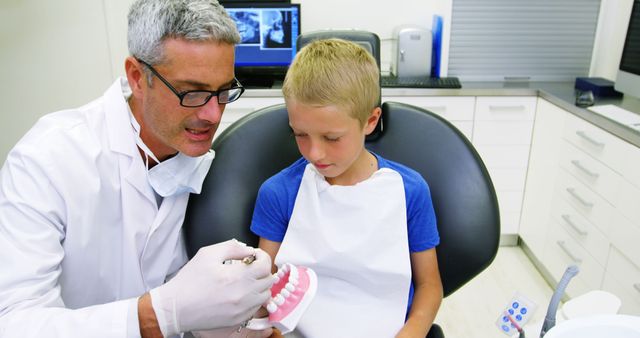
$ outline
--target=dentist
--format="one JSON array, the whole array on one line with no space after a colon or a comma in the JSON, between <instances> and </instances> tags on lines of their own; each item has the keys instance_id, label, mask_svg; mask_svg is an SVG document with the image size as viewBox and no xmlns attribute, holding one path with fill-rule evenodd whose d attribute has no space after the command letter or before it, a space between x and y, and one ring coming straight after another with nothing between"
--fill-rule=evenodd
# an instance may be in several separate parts
<instances>
[{"instance_id":1,"label":"dentist","mask_svg":"<svg viewBox=\"0 0 640 338\"><path fill-rule=\"evenodd\" d=\"M269 297L271 260L266 253L233 240L202 248L192 260L187 260L181 229L190 192L198 193L215 154L209 148L226 104L237 100L244 90L234 76L234 46L241 40L235 25L216 0L139 0L132 5L128 18L128 43L130 55L125 61L126 78L119 79L98 99L82 107L49 114L40 119L10 152L0 172L0 337L168 337L191 331L202 337L267 337L272 330L254 331L242 329L242 325ZM227 260L238 260L251 255L257 256L253 264L222 264Z\"/></svg>"}]
</instances>

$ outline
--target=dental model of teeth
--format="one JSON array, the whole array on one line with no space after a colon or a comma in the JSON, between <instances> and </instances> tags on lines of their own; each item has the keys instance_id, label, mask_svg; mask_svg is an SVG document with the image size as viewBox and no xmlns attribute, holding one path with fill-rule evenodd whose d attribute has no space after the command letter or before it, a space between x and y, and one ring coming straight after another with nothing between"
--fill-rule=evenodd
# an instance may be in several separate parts
<instances>
[{"instance_id":1,"label":"dental model of teeth","mask_svg":"<svg viewBox=\"0 0 640 338\"><path fill-rule=\"evenodd\" d=\"M300 319L315 295L317 287L317 277L315 273L312 269L287 263L284 263L274 275L275 281L271 289L271 298L265 305L270 316L263 318L255 318L249 321L247 328L255 330L261 330L272 326L280 330L283 335L294 330Z\"/></svg>"}]
</instances>

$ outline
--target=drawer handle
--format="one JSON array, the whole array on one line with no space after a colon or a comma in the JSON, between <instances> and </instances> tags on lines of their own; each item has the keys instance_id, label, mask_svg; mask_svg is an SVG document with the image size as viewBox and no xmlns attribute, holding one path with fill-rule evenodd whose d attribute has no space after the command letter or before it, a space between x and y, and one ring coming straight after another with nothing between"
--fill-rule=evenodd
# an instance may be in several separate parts
<instances>
[{"instance_id":1,"label":"drawer handle","mask_svg":"<svg viewBox=\"0 0 640 338\"><path fill-rule=\"evenodd\" d=\"M558 246L572 259L570 260L572 260L577 263L581 263L582 261L582 259L574 255L566 246L565 242L561 240L557 241Z\"/></svg>"},{"instance_id":2,"label":"drawer handle","mask_svg":"<svg viewBox=\"0 0 640 338\"><path fill-rule=\"evenodd\" d=\"M575 230L579 235L584 236L588 235L588 232L581 228L572 221L570 215L566 214L564 214L561 216L565 221L565 222Z\"/></svg>"},{"instance_id":3,"label":"drawer handle","mask_svg":"<svg viewBox=\"0 0 640 338\"><path fill-rule=\"evenodd\" d=\"M587 201L576 192L574 188L566 188L566 191L577 200L585 207L588 208L592 208L594 204L591 202Z\"/></svg>"},{"instance_id":4,"label":"drawer handle","mask_svg":"<svg viewBox=\"0 0 640 338\"><path fill-rule=\"evenodd\" d=\"M445 106L425 106L424 109L427 110L434 112L438 111L439 112L445 112L447 111L447 107Z\"/></svg>"},{"instance_id":5,"label":"drawer handle","mask_svg":"<svg viewBox=\"0 0 640 338\"><path fill-rule=\"evenodd\" d=\"M513 111L525 111L526 107L523 105L489 105L489 110L492 111L498 112Z\"/></svg>"},{"instance_id":6,"label":"drawer handle","mask_svg":"<svg viewBox=\"0 0 640 338\"><path fill-rule=\"evenodd\" d=\"M639 292L640 292L640 283L637 283L633 284L634 289Z\"/></svg>"},{"instance_id":7,"label":"drawer handle","mask_svg":"<svg viewBox=\"0 0 640 338\"><path fill-rule=\"evenodd\" d=\"M599 174L590 170L583 165L579 160L572 160L571 163L576 167L594 179L598 178L599 176Z\"/></svg>"},{"instance_id":8,"label":"drawer handle","mask_svg":"<svg viewBox=\"0 0 640 338\"><path fill-rule=\"evenodd\" d=\"M593 145L599 148L604 148L605 144L602 142L598 141L591 137L592 136L587 135L585 131L576 131L576 134L584 139Z\"/></svg>"}]
</instances>

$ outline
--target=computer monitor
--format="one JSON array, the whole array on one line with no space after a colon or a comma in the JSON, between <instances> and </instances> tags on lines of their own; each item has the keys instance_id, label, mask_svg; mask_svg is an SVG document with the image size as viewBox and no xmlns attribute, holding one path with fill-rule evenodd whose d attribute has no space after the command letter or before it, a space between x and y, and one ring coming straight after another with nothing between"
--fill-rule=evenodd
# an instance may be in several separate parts
<instances>
[{"instance_id":1,"label":"computer monitor","mask_svg":"<svg viewBox=\"0 0 640 338\"><path fill-rule=\"evenodd\" d=\"M283 80L288 68L296 54L296 41L301 32L300 13L300 5L280 2L256 2L222 2L223 5L231 17L236 23L242 39L241 43L236 46L235 61L236 76L242 84L248 87L271 87L275 81Z\"/></svg>"},{"instance_id":2,"label":"computer monitor","mask_svg":"<svg viewBox=\"0 0 640 338\"><path fill-rule=\"evenodd\" d=\"M640 98L640 0L634 0L631 16L628 28L620 64L614 88L624 94Z\"/></svg>"}]
</instances>

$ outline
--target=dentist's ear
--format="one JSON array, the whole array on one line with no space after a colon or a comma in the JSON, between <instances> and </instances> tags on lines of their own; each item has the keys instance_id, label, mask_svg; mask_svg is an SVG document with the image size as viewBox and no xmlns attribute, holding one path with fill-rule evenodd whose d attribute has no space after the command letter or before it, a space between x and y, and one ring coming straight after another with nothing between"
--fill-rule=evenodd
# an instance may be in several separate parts
<instances>
[{"instance_id":1,"label":"dentist's ear","mask_svg":"<svg viewBox=\"0 0 640 338\"><path fill-rule=\"evenodd\" d=\"M381 116L381 108L379 107L375 107L372 111L366 122L365 127L365 135L369 135L370 134L374 131L377 124Z\"/></svg>"},{"instance_id":2,"label":"dentist's ear","mask_svg":"<svg viewBox=\"0 0 640 338\"><path fill-rule=\"evenodd\" d=\"M134 97L138 98L142 97L143 87L146 87L146 83L144 69L143 70L144 65L137 61L133 56L130 56L125 59L125 68L126 76Z\"/></svg>"}]
</instances>

